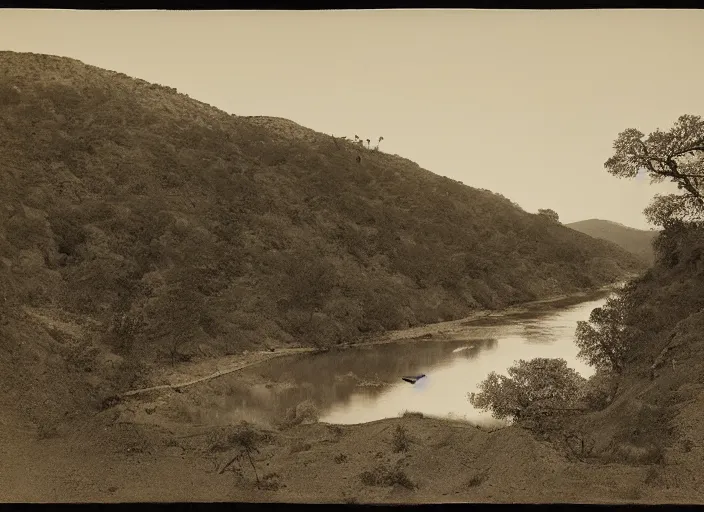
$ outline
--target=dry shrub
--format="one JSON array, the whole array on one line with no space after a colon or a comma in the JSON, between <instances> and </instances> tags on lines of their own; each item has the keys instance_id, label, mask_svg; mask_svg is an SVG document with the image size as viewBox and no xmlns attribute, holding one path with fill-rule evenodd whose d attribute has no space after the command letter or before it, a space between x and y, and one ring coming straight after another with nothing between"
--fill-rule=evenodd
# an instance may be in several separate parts
<instances>
[{"instance_id":1,"label":"dry shrub","mask_svg":"<svg viewBox=\"0 0 704 512\"><path fill-rule=\"evenodd\" d=\"M295 408L290 408L286 411L285 418L283 421L283 426L291 426L301 424L308 424L317 422L319 417L319 411L313 400L306 400L297 404Z\"/></svg>"},{"instance_id":2,"label":"dry shrub","mask_svg":"<svg viewBox=\"0 0 704 512\"><path fill-rule=\"evenodd\" d=\"M342 437L343 433L343 429L338 425L328 425L328 429L335 437L337 441L341 437Z\"/></svg>"},{"instance_id":3,"label":"dry shrub","mask_svg":"<svg viewBox=\"0 0 704 512\"><path fill-rule=\"evenodd\" d=\"M262 487L262 482L259 478L252 456L254 454L260 453L259 446L261 442L269 437L267 435L256 431L252 426L243 421L236 429L228 432L225 437L225 446L233 447L237 449L237 454L226 463L219 472L221 474L233 467L233 463L244 460L248 461L254 473L258 487ZM270 488L274 485L269 483L265 488Z\"/></svg>"},{"instance_id":4,"label":"dry shrub","mask_svg":"<svg viewBox=\"0 0 704 512\"><path fill-rule=\"evenodd\" d=\"M590 456L592 453L596 444L593 438L581 432L572 432L565 434L564 439L566 445L570 453L578 459L582 460Z\"/></svg>"},{"instance_id":5,"label":"dry shrub","mask_svg":"<svg viewBox=\"0 0 704 512\"><path fill-rule=\"evenodd\" d=\"M468 480L466 484L470 487L476 487L480 485L485 481L487 477L486 473L482 472L481 472L473 474Z\"/></svg>"},{"instance_id":6,"label":"dry shrub","mask_svg":"<svg viewBox=\"0 0 704 512\"><path fill-rule=\"evenodd\" d=\"M290 453L297 453L310 450L313 447L310 443L298 440L291 445L290 449Z\"/></svg>"},{"instance_id":7,"label":"dry shrub","mask_svg":"<svg viewBox=\"0 0 704 512\"><path fill-rule=\"evenodd\" d=\"M225 452L237 447L252 447L262 443L270 442L271 438L269 434L255 430L253 426L248 423L243 421L238 425L221 428L211 433L208 438L209 452Z\"/></svg>"},{"instance_id":8,"label":"dry shrub","mask_svg":"<svg viewBox=\"0 0 704 512\"><path fill-rule=\"evenodd\" d=\"M55 438L58 436L58 431L57 427L55 423L50 421L39 423L37 429L37 433L36 435L38 440L41 440Z\"/></svg>"},{"instance_id":9,"label":"dry shrub","mask_svg":"<svg viewBox=\"0 0 704 512\"><path fill-rule=\"evenodd\" d=\"M358 504L359 502L358 498L354 496L344 495L343 493L343 503L348 504Z\"/></svg>"},{"instance_id":10,"label":"dry shrub","mask_svg":"<svg viewBox=\"0 0 704 512\"><path fill-rule=\"evenodd\" d=\"M391 468L384 464L380 464L370 471L364 471L360 476L362 483L371 486L400 486L409 489L414 489L418 486L411 481L407 474L401 468Z\"/></svg>"},{"instance_id":11,"label":"dry shrub","mask_svg":"<svg viewBox=\"0 0 704 512\"><path fill-rule=\"evenodd\" d=\"M681 444L682 448L685 453L691 452L694 445L693 441L690 439L684 439Z\"/></svg>"},{"instance_id":12,"label":"dry shrub","mask_svg":"<svg viewBox=\"0 0 704 512\"><path fill-rule=\"evenodd\" d=\"M264 490L275 491L282 487L279 474L275 472L271 472L264 475L259 485L260 488Z\"/></svg>"},{"instance_id":13,"label":"dry shrub","mask_svg":"<svg viewBox=\"0 0 704 512\"><path fill-rule=\"evenodd\" d=\"M642 498L642 489L640 485L635 484L625 489L620 492L620 497L625 500L629 502L633 502L638 501Z\"/></svg>"},{"instance_id":14,"label":"dry shrub","mask_svg":"<svg viewBox=\"0 0 704 512\"><path fill-rule=\"evenodd\" d=\"M409 449L411 441L409 437L406 429L401 425L397 425L392 438L392 451L395 453L405 452Z\"/></svg>"},{"instance_id":15,"label":"dry shrub","mask_svg":"<svg viewBox=\"0 0 704 512\"><path fill-rule=\"evenodd\" d=\"M664 450L661 444L649 443L642 445L637 445L624 442L620 442L611 450L611 459L617 462L636 464L659 464L663 462L664 458Z\"/></svg>"}]
</instances>

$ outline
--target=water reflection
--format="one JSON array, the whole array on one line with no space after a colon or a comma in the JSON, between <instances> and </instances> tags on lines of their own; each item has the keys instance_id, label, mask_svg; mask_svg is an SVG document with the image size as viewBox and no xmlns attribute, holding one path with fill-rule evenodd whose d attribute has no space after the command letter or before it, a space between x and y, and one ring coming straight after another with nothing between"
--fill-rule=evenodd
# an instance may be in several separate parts
<instances>
[{"instance_id":1,"label":"water reflection","mask_svg":"<svg viewBox=\"0 0 704 512\"><path fill-rule=\"evenodd\" d=\"M268 384L248 385L233 383L231 393L222 406L231 411L249 409L265 410L276 416L304 401L311 399L322 413L321 421L336 423L360 423L396 416L406 411L417 411L427 415L459 418L478 423L492 423L490 416L474 409L466 397L492 370L503 374L517 360L538 357L566 358L569 365L586 377L593 373L592 369L576 359L577 351L574 341L576 322L588 318L592 309L603 304L605 298L565 307L558 311L518 315L484 326L469 322L463 329L467 339L450 341L427 341L381 345L273 360L264 366L249 370L249 374ZM401 381L401 376L425 373L426 377L414 385ZM477 340L483 332L488 338Z\"/></svg>"},{"instance_id":2,"label":"water reflection","mask_svg":"<svg viewBox=\"0 0 704 512\"><path fill-rule=\"evenodd\" d=\"M253 407L263 407L283 411L306 400L313 400L321 410L348 405L360 396L365 400L375 400L387 392L389 387L400 383L411 386L399 380L404 375L426 373L447 364L454 358L471 359L483 350L489 350L497 346L496 340L485 340L437 342L405 343L372 346L312 355L277 359L257 370L258 378L276 384L270 388L279 390L266 396L256 396L250 387L240 386L231 402L232 406ZM466 347L462 353L452 353L457 347Z\"/></svg>"}]
</instances>

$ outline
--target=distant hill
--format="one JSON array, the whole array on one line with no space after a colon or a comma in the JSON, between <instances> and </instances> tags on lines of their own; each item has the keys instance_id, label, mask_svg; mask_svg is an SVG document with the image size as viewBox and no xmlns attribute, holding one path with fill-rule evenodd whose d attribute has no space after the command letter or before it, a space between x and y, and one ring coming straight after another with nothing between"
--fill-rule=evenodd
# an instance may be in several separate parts
<instances>
[{"instance_id":1,"label":"distant hill","mask_svg":"<svg viewBox=\"0 0 704 512\"><path fill-rule=\"evenodd\" d=\"M629 227L612 221L596 219L587 220L566 224L566 226L595 238L606 240L618 245L627 251L637 256L643 261L650 265L653 263L654 255L652 242L657 235L658 231L641 230Z\"/></svg>"},{"instance_id":2,"label":"distant hill","mask_svg":"<svg viewBox=\"0 0 704 512\"><path fill-rule=\"evenodd\" d=\"M360 334L462 317L474 309L491 308L599 286L644 267L639 260L612 243L597 240L523 210L504 197L433 174L410 161L305 128L284 119L230 115L164 87L68 59L41 55L0 52L0 278L4 299L6 364L30 373L17 382L45 380L56 389L65 382L43 371L44 366L76 368L98 382L97 374L123 378L125 372L115 370L157 359L170 361L284 345L333 345L355 340ZM34 364L22 367L23 350ZM63 355L58 361L46 355L54 350Z\"/></svg>"}]
</instances>

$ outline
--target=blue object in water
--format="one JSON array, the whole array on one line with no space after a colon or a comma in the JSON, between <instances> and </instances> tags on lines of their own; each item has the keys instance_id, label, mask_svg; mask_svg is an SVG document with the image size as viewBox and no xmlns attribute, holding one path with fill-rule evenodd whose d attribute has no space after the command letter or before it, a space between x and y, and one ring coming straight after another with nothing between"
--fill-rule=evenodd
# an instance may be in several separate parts
<instances>
[{"instance_id":1,"label":"blue object in water","mask_svg":"<svg viewBox=\"0 0 704 512\"><path fill-rule=\"evenodd\" d=\"M412 384L414 384L419 380L425 377L425 374L419 374L421 375L413 376L405 376L401 379Z\"/></svg>"}]
</instances>

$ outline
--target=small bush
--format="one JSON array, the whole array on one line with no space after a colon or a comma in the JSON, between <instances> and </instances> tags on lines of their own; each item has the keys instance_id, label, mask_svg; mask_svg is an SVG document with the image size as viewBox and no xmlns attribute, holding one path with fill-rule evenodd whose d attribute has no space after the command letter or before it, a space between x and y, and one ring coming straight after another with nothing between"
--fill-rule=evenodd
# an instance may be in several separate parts
<instances>
[{"instance_id":1,"label":"small bush","mask_svg":"<svg viewBox=\"0 0 704 512\"><path fill-rule=\"evenodd\" d=\"M52 423L39 423L37 430L37 439L41 440L45 439L49 439L57 437L58 431L56 425Z\"/></svg>"},{"instance_id":2,"label":"small bush","mask_svg":"<svg viewBox=\"0 0 704 512\"><path fill-rule=\"evenodd\" d=\"M113 407L119 403L120 403L121 399L118 395L111 395L101 400L98 406L98 411L103 411Z\"/></svg>"},{"instance_id":3,"label":"small bush","mask_svg":"<svg viewBox=\"0 0 704 512\"><path fill-rule=\"evenodd\" d=\"M359 503L358 499L354 496L343 496L343 502L346 504L357 504Z\"/></svg>"},{"instance_id":4,"label":"small bush","mask_svg":"<svg viewBox=\"0 0 704 512\"><path fill-rule=\"evenodd\" d=\"M682 447L685 453L691 452L691 451L694 446L694 442L690 439L684 439L682 442Z\"/></svg>"},{"instance_id":5,"label":"small bush","mask_svg":"<svg viewBox=\"0 0 704 512\"><path fill-rule=\"evenodd\" d=\"M370 471L364 471L360 476L362 483L371 486L395 486L397 485L409 489L413 489L417 487L403 470L399 468L390 468L385 465L380 465Z\"/></svg>"},{"instance_id":6,"label":"small bush","mask_svg":"<svg viewBox=\"0 0 704 512\"><path fill-rule=\"evenodd\" d=\"M392 438L392 451L395 453L405 452L409 449L411 440L410 439L405 428L401 425L397 425Z\"/></svg>"},{"instance_id":7,"label":"small bush","mask_svg":"<svg viewBox=\"0 0 704 512\"><path fill-rule=\"evenodd\" d=\"M295 425L314 423L318 421L319 417L319 411L313 400L306 400L296 405L296 407L287 409L283 419L281 421L282 427L287 427Z\"/></svg>"},{"instance_id":8,"label":"small bush","mask_svg":"<svg viewBox=\"0 0 704 512\"><path fill-rule=\"evenodd\" d=\"M623 462L635 464L661 464L664 459L664 450L662 446L656 443L636 444L625 442L620 442L614 448L611 453L612 460L616 462Z\"/></svg>"},{"instance_id":9,"label":"small bush","mask_svg":"<svg viewBox=\"0 0 704 512\"><path fill-rule=\"evenodd\" d=\"M341 454L337 454L334 458L334 460L337 464L341 464L347 461L348 460L347 455L340 453Z\"/></svg>"},{"instance_id":10,"label":"small bush","mask_svg":"<svg viewBox=\"0 0 704 512\"><path fill-rule=\"evenodd\" d=\"M471 476L467 482L468 487L476 487L482 484L486 479L486 474L484 473L475 473L475 474Z\"/></svg>"},{"instance_id":11,"label":"small bush","mask_svg":"<svg viewBox=\"0 0 704 512\"><path fill-rule=\"evenodd\" d=\"M296 453L310 450L312 446L310 443L299 441L295 441L292 445L290 449L290 453Z\"/></svg>"},{"instance_id":12,"label":"small bush","mask_svg":"<svg viewBox=\"0 0 704 512\"><path fill-rule=\"evenodd\" d=\"M263 476L259 486L261 489L273 491L278 490L282 486L280 480L279 474L274 472L270 472Z\"/></svg>"},{"instance_id":13,"label":"small bush","mask_svg":"<svg viewBox=\"0 0 704 512\"><path fill-rule=\"evenodd\" d=\"M648 447L644 462L647 464L660 464L664 462L665 456L665 451L662 445L658 444L652 444Z\"/></svg>"},{"instance_id":14,"label":"small bush","mask_svg":"<svg viewBox=\"0 0 704 512\"><path fill-rule=\"evenodd\" d=\"M257 486L263 485L258 476L254 462L252 458L252 453L259 453L259 443L267 437L257 432L248 423L244 422L235 430L230 432L226 435L225 446L233 446L238 449L238 453L227 462L219 472L221 474L230 468L233 463L245 458L249 461L256 478ZM222 449L222 445L220 444L216 447L211 446L211 452L215 449Z\"/></svg>"},{"instance_id":15,"label":"small bush","mask_svg":"<svg viewBox=\"0 0 704 512\"><path fill-rule=\"evenodd\" d=\"M590 456L595 446L595 442L594 439L579 432L573 432L565 435L565 442L571 454L581 460Z\"/></svg>"},{"instance_id":16,"label":"small bush","mask_svg":"<svg viewBox=\"0 0 704 512\"><path fill-rule=\"evenodd\" d=\"M343 434L343 429L338 425L328 425L328 429L336 438L340 438Z\"/></svg>"}]
</instances>

